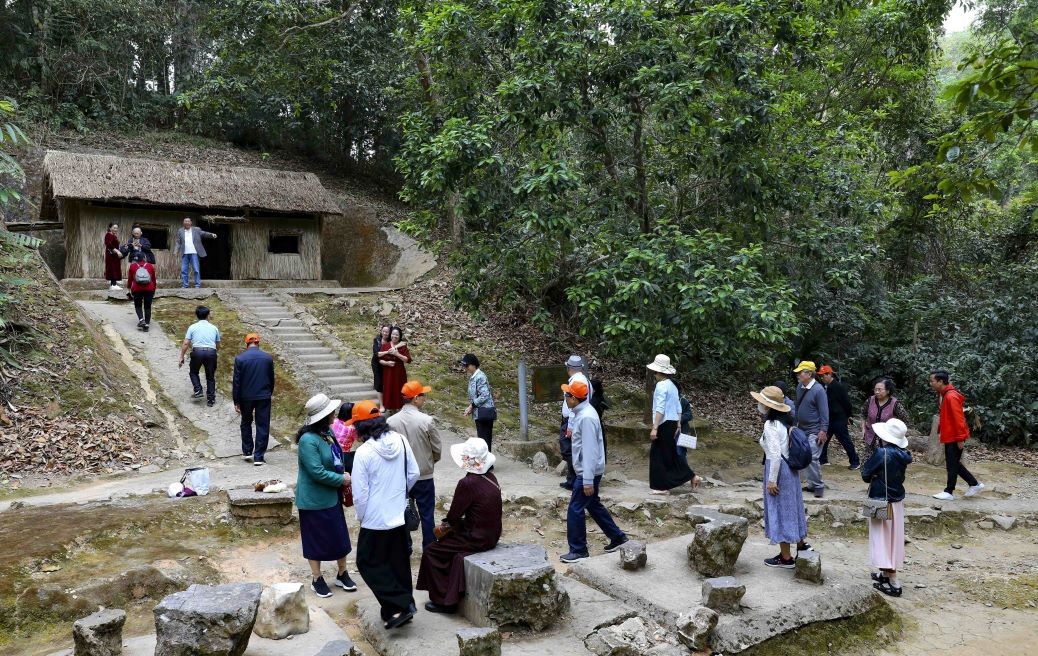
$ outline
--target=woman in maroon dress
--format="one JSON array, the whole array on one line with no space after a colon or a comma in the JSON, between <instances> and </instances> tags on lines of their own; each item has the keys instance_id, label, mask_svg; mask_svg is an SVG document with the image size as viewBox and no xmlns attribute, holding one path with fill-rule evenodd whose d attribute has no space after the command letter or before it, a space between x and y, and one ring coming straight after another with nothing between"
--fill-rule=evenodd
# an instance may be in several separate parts
<instances>
[{"instance_id":1,"label":"woman in maroon dress","mask_svg":"<svg viewBox=\"0 0 1038 656\"><path fill-rule=\"evenodd\" d=\"M379 362L382 367L383 384L382 399L383 410L395 411L400 409L403 405L402 388L407 380L406 370L404 365L412 361L407 345L403 340L402 329L394 325L390 331L390 342L382 344L379 354Z\"/></svg>"},{"instance_id":2,"label":"woman in maroon dress","mask_svg":"<svg viewBox=\"0 0 1038 656\"><path fill-rule=\"evenodd\" d=\"M493 549L502 535L502 497L500 487L494 474L489 472L495 461L495 456L489 452L485 441L477 437L451 447L451 457L467 473L457 484L447 517L435 530L437 540L429 544L424 550L415 589L428 591L430 601L424 606L429 612L455 613L460 598L465 591L464 558L468 555Z\"/></svg>"},{"instance_id":3,"label":"woman in maroon dress","mask_svg":"<svg viewBox=\"0 0 1038 656\"><path fill-rule=\"evenodd\" d=\"M111 290L121 290L119 283L122 277L120 242L118 236L118 225L114 223L110 223L104 237L104 254L105 278L109 281Z\"/></svg>"}]
</instances>

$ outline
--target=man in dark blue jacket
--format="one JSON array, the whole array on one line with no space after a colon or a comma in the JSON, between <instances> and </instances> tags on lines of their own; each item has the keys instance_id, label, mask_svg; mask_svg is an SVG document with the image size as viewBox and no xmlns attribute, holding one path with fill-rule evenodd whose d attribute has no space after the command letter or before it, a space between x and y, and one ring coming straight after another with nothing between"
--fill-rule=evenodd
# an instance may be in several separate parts
<instances>
[{"instance_id":1,"label":"man in dark blue jacket","mask_svg":"<svg viewBox=\"0 0 1038 656\"><path fill-rule=\"evenodd\" d=\"M243 460L252 461L255 466L265 465L265 452L268 444L272 396L275 383L275 374L272 356L259 348L260 336L254 332L245 336L246 350L236 356L234 363L232 389L232 397L236 411L242 417L240 422ZM252 426L254 417L256 426L256 439L253 443Z\"/></svg>"}]
</instances>

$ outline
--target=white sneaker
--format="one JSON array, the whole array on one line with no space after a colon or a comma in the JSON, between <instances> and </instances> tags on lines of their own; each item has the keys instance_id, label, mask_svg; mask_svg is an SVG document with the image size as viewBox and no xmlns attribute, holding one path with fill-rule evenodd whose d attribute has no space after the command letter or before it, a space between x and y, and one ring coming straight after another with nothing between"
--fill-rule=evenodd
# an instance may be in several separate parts
<instances>
[{"instance_id":1,"label":"white sneaker","mask_svg":"<svg viewBox=\"0 0 1038 656\"><path fill-rule=\"evenodd\" d=\"M112 285L108 288L112 291L121 291L122 289L123 288L116 284Z\"/></svg>"},{"instance_id":2,"label":"white sneaker","mask_svg":"<svg viewBox=\"0 0 1038 656\"><path fill-rule=\"evenodd\" d=\"M970 486L963 496L970 497L974 496L982 491L986 486L982 482L978 482L978 484L974 486Z\"/></svg>"},{"instance_id":3,"label":"white sneaker","mask_svg":"<svg viewBox=\"0 0 1038 656\"><path fill-rule=\"evenodd\" d=\"M253 455L243 455L242 458L245 462L253 462Z\"/></svg>"},{"instance_id":4,"label":"white sneaker","mask_svg":"<svg viewBox=\"0 0 1038 656\"><path fill-rule=\"evenodd\" d=\"M933 495L933 498L941 500L953 500L954 496L944 491Z\"/></svg>"}]
</instances>

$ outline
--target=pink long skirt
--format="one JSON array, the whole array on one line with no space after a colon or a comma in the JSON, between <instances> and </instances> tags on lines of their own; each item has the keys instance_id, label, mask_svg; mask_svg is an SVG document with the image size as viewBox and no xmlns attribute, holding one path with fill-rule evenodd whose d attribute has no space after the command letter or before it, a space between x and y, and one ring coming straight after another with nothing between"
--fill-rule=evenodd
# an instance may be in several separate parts
<instances>
[{"instance_id":1,"label":"pink long skirt","mask_svg":"<svg viewBox=\"0 0 1038 656\"><path fill-rule=\"evenodd\" d=\"M869 556L872 566L878 569L893 570L900 570L904 560L905 552L904 525L904 511L903 502L895 502L890 504L892 509L892 519L888 520L869 519Z\"/></svg>"}]
</instances>

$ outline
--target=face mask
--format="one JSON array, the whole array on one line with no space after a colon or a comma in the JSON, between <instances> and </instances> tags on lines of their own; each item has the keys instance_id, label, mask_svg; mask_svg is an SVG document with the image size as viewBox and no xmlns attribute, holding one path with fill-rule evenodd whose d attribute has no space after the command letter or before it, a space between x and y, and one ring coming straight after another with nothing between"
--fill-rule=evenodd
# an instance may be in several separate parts
<instances>
[{"instance_id":1,"label":"face mask","mask_svg":"<svg viewBox=\"0 0 1038 656\"><path fill-rule=\"evenodd\" d=\"M767 408L762 404L758 403L757 406L757 410L759 414L763 417L767 415Z\"/></svg>"}]
</instances>

